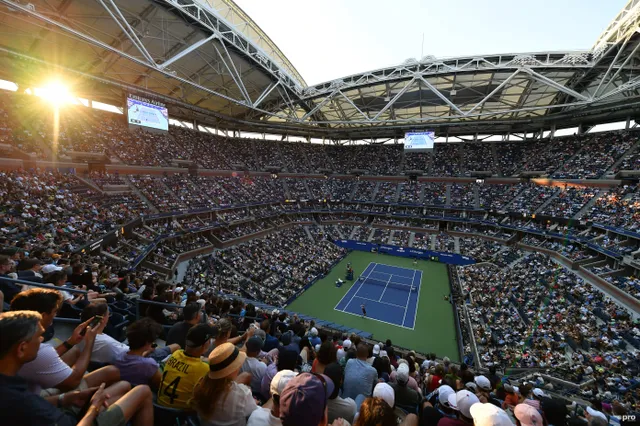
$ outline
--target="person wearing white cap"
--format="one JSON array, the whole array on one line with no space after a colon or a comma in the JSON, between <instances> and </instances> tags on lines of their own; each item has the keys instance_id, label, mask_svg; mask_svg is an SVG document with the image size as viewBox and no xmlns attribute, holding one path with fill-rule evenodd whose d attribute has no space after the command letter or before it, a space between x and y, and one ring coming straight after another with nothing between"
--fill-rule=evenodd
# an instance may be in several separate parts
<instances>
[{"instance_id":1,"label":"person wearing white cap","mask_svg":"<svg viewBox=\"0 0 640 426\"><path fill-rule=\"evenodd\" d=\"M314 326L309 332L309 339L311 343L314 347L321 344L322 342L320 338L319 336L318 338L318 331Z\"/></svg>"},{"instance_id":2,"label":"person wearing white cap","mask_svg":"<svg viewBox=\"0 0 640 426\"><path fill-rule=\"evenodd\" d=\"M476 395L469 391L465 390L461 390L454 394L449 394L448 398L449 406L458 412L457 419L445 418L439 421L438 426L461 426L471 424L473 424L472 418L470 410L473 405L480 402Z\"/></svg>"},{"instance_id":3,"label":"person wearing white cap","mask_svg":"<svg viewBox=\"0 0 640 426\"><path fill-rule=\"evenodd\" d=\"M377 344L373 346L372 352L372 356L367 359L367 362L372 365L376 357L378 357L380 353L380 346Z\"/></svg>"},{"instance_id":4,"label":"person wearing white cap","mask_svg":"<svg viewBox=\"0 0 640 426\"><path fill-rule=\"evenodd\" d=\"M278 372L274 377L271 382L269 391L272 403L271 409L262 407L257 409L251 413L246 426L281 426L280 411L279 396L290 380L299 374L293 371L284 369Z\"/></svg>"},{"instance_id":5,"label":"person wearing white cap","mask_svg":"<svg viewBox=\"0 0 640 426\"><path fill-rule=\"evenodd\" d=\"M475 377L474 381L476 388L475 392L481 402L485 403L487 402L491 402L491 394L490 396L491 388L491 381L486 377L481 375Z\"/></svg>"},{"instance_id":6,"label":"person wearing white cap","mask_svg":"<svg viewBox=\"0 0 640 426\"><path fill-rule=\"evenodd\" d=\"M405 364L400 364L396 373L396 382L391 384L391 386L395 392L397 404L404 407L416 407L418 404L421 398L420 394L414 390L408 387L409 377L409 367Z\"/></svg>"},{"instance_id":7,"label":"person wearing white cap","mask_svg":"<svg viewBox=\"0 0 640 426\"><path fill-rule=\"evenodd\" d=\"M524 403L517 405L514 410L514 414L516 421L517 426L542 426L544 425L542 417L538 410L532 406Z\"/></svg>"},{"instance_id":8,"label":"person wearing white cap","mask_svg":"<svg viewBox=\"0 0 640 426\"><path fill-rule=\"evenodd\" d=\"M395 408L396 395L394 390L389 384L385 383L377 383L373 391L373 397L378 397L384 400L391 408Z\"/></svg>"},{"instance_id":9,"label":"person wearing white cap","mask_svg":"<svg viewBox=\"0 0 640 426\"><path fill-rule=\"evenodd\" d=\"M589 422L590 426L593 418L598 418L602 419L606 422L608 422L608 420L605 414L600 411L596 410L591 407L587 407L586 409L585 416Z\"/></svg>"},{"instance_id":10,"label":"person wearing white cap","mask_svg":"<svg viewBox=\"0 0 640 426\"><path fill-rule=\"evenodd\" d=\"M475 403L468 409L473 421L474 426L513 426L513 423L507 413L499 407L489 403Z\"/></svg>"}]
</instances>

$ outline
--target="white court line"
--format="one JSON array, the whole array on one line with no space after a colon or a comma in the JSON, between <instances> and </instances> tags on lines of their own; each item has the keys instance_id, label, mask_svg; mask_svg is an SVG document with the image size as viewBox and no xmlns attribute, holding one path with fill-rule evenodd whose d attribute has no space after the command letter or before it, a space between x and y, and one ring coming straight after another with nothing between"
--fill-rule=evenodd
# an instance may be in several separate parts
<instances>
[{"instance_id":1,"label":"white court line","mask_svg":"<svg viewBox=\"0 0 640 426\"><path fill-rule=\"evenodd\" d=\"M377 321L383 323L394 326L411 330L415 330L412 328L406 327L402 325L398 325L397 323L392 323L367 316L366 319L371 320ZM334 308L336 311L362 318L362 315L346 311L339 310ZM365 331L367 330L362 330Z\"/></svg>"},{"instance_id":2,"label":"white court line","mask_svg":"<svg viewBox=\"0 0 640 426\"><path fill-rule=\"evenodd\" d=\"M361 281L358 278L359 285L358 289L355 292L351 297L351 298L347 304L345 305L345 309L350 304L353 299L357 294L365 280ZM334 308L334 310L336 310L340 311L337 307L342 301L349 293L353 287L352 286L345 294ZM373 269L368 273L367 277L374 271L377 264L378 263L370 262L370 263L365 270L366 271L373 263Z\"/></svg>"},{"instance_id":3,"label":"white court line","mask_svg":"<svg viewBox=\"0 0 640 426\"><path fill-rule=\"evenodd\" d=\"M394 266L392 265L380 264L381 266L385 266L389 268L410 271L415 273L416 269L412 269L408 268ZM397 275L403 277L408 278L411 276L406 276L399 274L394 274L392 275Z\"/></svg>"},{"instance_id":4,"label":"white court line","mask_svg":"<svg viewBox=\"0 0 640 426\"><path fill-rule=\"evenodd\" d=\"M386 302L381 302L377 300L364 297L360 296L356 296L361 299L370 301L382 304L400 308L405 308L405 306L395 304Z\"/></svg>"},{"instance_id":5,"label":"white court line","mask_svg":"<svg viewBox=\"0 0 640 426\"><path fill-rule=\"evenodd\" d=\"M404 315L403 317L402 326L404 326L405 321L408 307L410 298L411 296L411 291L409 291L409 295L406 302L405 307ZM412 287L415 279L415 274L417 271L418 270L414 270L414 274L412 282ZM414 324L415 326L415 321Z\"/></svg>"},{"instance_id":6,"label":"white court line","mask_svg":"<svg viewBox=\"0 0 640 426\"><path fill-rule=\"evenodd\" d=\"M390 275L389 278L386 283L383 291L378 301L379 302L381 301L385 293L393 275Z\"/></svg>"},{"instance_id":7,"label":"white court line","mask_svg":"<svg viewBox=\"0 0 640 426\"><path fill-rule=\"evenodd\" d=\"M418 271L419 275L419 286L417 286L417 290L418 294L415 308L414 313L414 327L415 327L418 309L419 307L419 300L421 289L421 283L422 275L422 271Z\"/></svg>"}]
</instances>

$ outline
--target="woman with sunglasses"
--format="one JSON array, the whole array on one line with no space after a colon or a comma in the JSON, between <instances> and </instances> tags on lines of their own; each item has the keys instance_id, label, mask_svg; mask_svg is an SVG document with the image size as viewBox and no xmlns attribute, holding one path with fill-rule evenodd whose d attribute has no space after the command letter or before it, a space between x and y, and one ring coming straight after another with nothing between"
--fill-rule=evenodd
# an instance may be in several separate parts
<instances>
[{"instance_id":1,"label":"woman with sunglasses","mask_svg":"<svg viewBox=\"0 0 640 426\"><path fill-rule=\"evenodd\" d=\"M224 343L213 350L208 357L209 363L209 372L195 385L191 406L197 411L201 426L246 426L248 417L258 408L248 384L251 380L251 375L247 373L240 374L240 370L246 358L246 354L230 343Z\"/></svg>"}]
</instances>

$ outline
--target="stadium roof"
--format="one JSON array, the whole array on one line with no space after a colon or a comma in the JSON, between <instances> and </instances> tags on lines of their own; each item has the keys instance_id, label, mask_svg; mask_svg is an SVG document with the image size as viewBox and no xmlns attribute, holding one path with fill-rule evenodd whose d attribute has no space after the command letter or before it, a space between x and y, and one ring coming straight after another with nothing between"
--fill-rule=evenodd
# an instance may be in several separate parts
<instances>
[{"instance_id":1,"label":"stadium roof","mask_svg":"<svg viewBox=\"0 0 640 426\"><path fill-rule=\"evenodd\" d=\"M27 4L11 0L0 0L0 22L5 31L0 32L0 77L30 84L45 73L58 72L78 77L75 92L90 92L94 97L123 104L123 92L150 94L170 104L170 114L225 128L338 138L399 137L405 130L435 128L440 134L534 132L553 126L609 121L637 115L640 110L639 18L640 0L631 0L588 51L487 55L447 59L430 58L410 59L398 66L370 71L309 87L286 57L260 28L230 0L33 0Z\"/></svg>"}]
</instances>

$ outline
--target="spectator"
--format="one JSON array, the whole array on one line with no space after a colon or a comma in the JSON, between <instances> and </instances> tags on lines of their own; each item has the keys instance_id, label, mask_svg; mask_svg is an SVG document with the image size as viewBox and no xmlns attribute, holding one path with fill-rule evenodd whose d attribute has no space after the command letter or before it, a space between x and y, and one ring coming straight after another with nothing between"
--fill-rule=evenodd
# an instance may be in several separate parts
<instances>
[{"instance_id":1,"label":"spectator","mask_svg":"<svg viewBox=\"0 0 640 426\"><path fill-rule=\"evenodd\" d=\"M226 343L230 343L233 345L237 345L237 344L246 340L253 335L255 329L251 328L245 333L241 336L237 336L231 339L230 336L233 326L230 320L224 317L215 324L215 328L217 333L213 346L215 348L222 345Z\"/></svg>"},{"instance_id":2,"label":"spectator","mask_svg":"<svg viewBox=\"0 0 640 426\"><path fill-rule=\"evenodd\" d=\"M398 424L393 409L382 398L374 397L370 397L365 399L362 404L356 420L355 421L354 426L395 426ZM402 426L418 426L418 417L414 414L408 414L400 424Z\"/></svg>"},{"instance_id":3,"label":"spectator","mask_svg":"<svg viewBox=\"0 0 640 426\"><path fill-rule=\"evenodd\" d=\"M104 367L86 374L94 342L100 326L89 327L90 320L82 323L75 329L71 337L56 348L48 344L40 345L37 357L33 360L23 365L17 374L29 382L30 389L33 393L40 394L43 389L49 394L55 394L75 389L80 386L84 389L98 386L102 383L110 385L121 379L118 369L112 366ZM37 311L41 316L41 325L45 330L51 326L62 301L62 296L58 291L45 289L33 289L19 293L13 300L11 306L12 311L26 310ZM77 346L82 340L85 344L81 351Z\"/></svg>"},{"instance_id":4,"label":"spectator","mask_svg":"<svg viewBox=\"0 0 640 426\"><path fill-rule=\"evenodd\" d=\"M161 381L161 375L158 362L154 359L146 356L154 349L155 342L163 331L162 326L150 318L143 318L130 325L127 329L127 338L129 345L129 351L125 353L121 353L115 360L114 365L120 370L121 378L129 382L133 385L144 384L150 384L153 389L157 389ZM162 348L165 358L179 348L176 344Z\"/></svg>"},{"instance_id":5,"label":"spectator","mask_svg":"<svg viewBox=\"0 0 640 426\"><path fill-rule=\"evenodd\" d=\"M109 321L109 312L107 304L101 303L92 303L83 309L81 316L81 322L88 322L93 318L97 316L102 316L103 318L98 330L91 353L91 361L104 364L113 364L118 356L129 351L129 346L116 340L107 334L104 334L104 330ZM84 349L84 341L77 346L81 349Z\"/></svg>"},{"instance_id":6,"label":"spectator","mask_svg":"<svg viewBox=\"0 0 640 426\"><path fill-rule=\"evenodd\" d=\"M444 367L440 364L435 366L433 373L428 374L426 378L427 391L430 393L437 389L441 384L441 382L444 378Z\"/></svg>"},{"instance_id":7,"label":"spectator","mask_svg":"<svg viewBox=\"0 0 640 426\"><path fill-rule=\"evenodd\" d=\"M470 418L465 420L465 425L472 424L475 426L513 426L511 420L505 411L495 405L487 403L475 403L468 409L464 409L470 414Z\"/></svg>"},{"instance_id":8,"label":"spectator","mask_svg":"<svg viewBox=\"0 0 640 426\"><path fill-rule=\"evenodd\" d=\"M271 335L271 322L268 320L263 320L260 327L265 333L266 337L264 342L263 351L268 352L278 347L279 346L279 342L277 338Z\"/></svg>"},{"instance_id":9,"label":"spectator","mask_svg":"<svg viewBox=\"0 0 640 426\"><path fill-rule=\"evenodd\" d=\"M449 394L449 406L453 408L457 413L457 418L455 419L449 417L445 417L439 421L438 426L462 426L474 424L475 416L472 416L471 408L476 404L480 402L476 395L466 390L461 390L454 394ZM496 406L495 408L499 410Z\"/></svg>"},{"instance_id":10,"label":"spectator","mask_svg":"<svg viewBox=\"0 0 640 426\"><path fill-rule=\"evenodd\" d=\"M513 409L519 402L519 398L515 391L514 387L509 384L504 384L503 388L506 393L506 396L502 406L503 409L511 408Z\"/></svg>"},{"instance_id":11,"label":"spectator","mask_svg":"<svg viewBox=\"0 0 640 426\"><path fill-rule=\"evenodd\" d=\"M166 343L167 345L176 344L182 347L186 347L186 339L189 329L195 325L200 323L201 317L201 308L199 303L188 303L183 309L183 320L174 324L170 329L167 336Z\"/></svg>"},{"instance_id":12,"label":"spectator","mask_svg":"<svg viewBox=\"0 0 640 426\"><path fill-rule=\"evenodd\" d=\"M210 372L195 385L193 396L193 405L198 414L201 426L245 426L248 418L257 407L256 403L251 394L251 390L248 386L251 377L247 374L240 374L240 370L246 358L246 354L230 343L224 343L213 350L208 356Z\"/></svg>"},{"instance_id":13,"label":"spectator","mask_svg":"<svg viewBox=\"0 0 640 426\"><path fill-rule=\"evenodd\" d=\"M276 358L276 362L269 364L262 379L261 390L261 394L264 398L268 398L269 394L270 384L273 378L279 371L286 370L295 370L298 362L298 355L293 351L281 348Z\"/></svg>"},{"instance_id":14,"label":"spectator","mask_svg":"<svg viewBox=\"0 0 640 426\"><path fill-rule=\"evenodd\" d=\"M326 341L321 344L319 351L317 352L317 356L313 363L312 370L313 373L323 374L325 367L330 364L337 361L337 350L335 346L330 341Z\"/></svg>"},{"instance_id":15,"label":"spectator","mask_svg":"<svg viewBox=\"0 0 640 426\"><path fill-rule=\"evenodd\" d=\"M330 378L334 384L335 388L333 392L329 397L328 406L328 422L332 422L338 418L342 418L348 422L353 423L354 418L356 411L356 402L351 398L344 398L340 396L340 392L344 379L344 374L342 368L339 364L334 362L328 365L324 368L324 374Z\"/></svg>"},{"instance_id":16,"label":"spectator","mask_svg":"<svg viewBox=\"0 0 640 426\"><path fill-rule=\"evenodd\" d=\"M0 390L0 410L3 414L3 420L9 424L40 425L89 425L93 424L106 425L120 425L131 421L133 426L153 425L153 413L152 396L148 387L140 386L130 390L128 383L120 382L117 387L125 389L124 396L119 398L107 390L104 383L81 391L75 391L45 398L27 391L27 381L16 374L25 364L35 361L39 353L44 329L41 315L34 311L17 311L0 314ZM83 406L89 401L88 409L82 418L77 419L63 409Z\"/></svg>"},{"instance_id":17,"label":"spectator","mask_svg":"<svg viewBox=\"0 0 640 426\"><path fill-rule=\"evenodd\" d=\"M195 385L209 372L209 366L199 358L209 349L214 333L213 328L206 324L198 324L190 328L187 334L185 342L185 349L175 351L165 363L161 384L158 389L158 404L172 408L186 410L190 408L189 400L191 399Z\"/></svg>"},{"instance_id":18,"label":"spectator","mask_svg":"<svg viewBox=\"0 0 640 426\"><path fill-rule=\"evenodd\" d=\"M263 342L261 338L257 336L250 337L245 344L246 358L240 370L243 373L248 373L252 376L250 386L253 393L257 395L261 395L261 387L262 381L267 369L267 365L258 358L263 346Z\"/></svg>"},{"instance_id":19,"label":"spectator","mask_svg":"<svg viewBox=\"0 0 640 426\"><path fill-rule=\"evenodd\" d=\"M396 404L406 407L417 407L418 404L421 398L420 394L407 386L409 381L409 367L405 364L400 364L396 376L396 383L392 383L391 386L395 392L395 398Z\"/></svg>"},{"instance_id":20,"label":"spectator","mask_svg":"<svg viewBox=\"0 0 640 426\"><path fill-rule=\"evenodd\" d=\"M318 331L316 327L312 327L310 331L309 330L310 342L314 348L316 345L320 345L323 343L318 335Z\"/></svg>"},{"instance_id":21,"label":"spectator","mask_svg":"<svg viewBox=\"0 0 640 426\"><path fill-rule=\"evenodd\" d=\"M543 426L544 424L542 417L537 409L530 405L526 404L518 404L514 410L514 415L516 419L516 426Z\"/></svg>"},{"instance_id":22,"label":"spectator","mask_svg":"<svg viewBox=\"0 0 640 426\"><path fill-rule=\"evenodd\" d=\"M345 369L345 373L343 395L346 398L350 398L355 399L358 395L362 395L366 397L371 395L374 385L377 380L377 371L370 365L366 362L368 354L368 349L366 344L361 343L357 347L357 358L348 360Z\"/></svg>"},{"instance_id":23,"label":"spectator","mask_svg":"<svg viewBox=\"0 0 640 426\"><path fill-rule=\"evenodd\" d=\"M455 391L448 385L442 385L434 392L428 396L420 415L421 426L437 426L440 420L446 417L454 419L457 417L455 410L449 404L449 395L455 395ZM432 405L433 402L436 405Z\"/></svg>"},{"instance_id":24,"label":"spectator","mask_svg":"<svg viewBox=\"0 0 640 426\"><path fill-rule=\"evenodd\" d=\"M22 286L11 281L3 278L12 278L9 274L14 267L14 263L9 256L4 255L0 255L0 289L4 296L4 300L9 304L15 296L22 290Z\"/></svg>"},{"instance_id":25,"label":"spectator","mask_svg":"<svg viewBox=\"0 0 640 426\"><path fill-rule=\"evenodd\" d=\"M268 392L272 402L271 408L262 407L253 411L248 420L247 426L281 426L282 424L280 417L280 396L290 380L299 374L290 370L280 370L273 378L270 383L269 392Z\"/></svg>"},{"instance_id":26,"label":"spectator","mask_svg":"<svg viewBox=\"0 0 640 426\"><path fill-rule=\"evenodd\" d=\"M289 382L280 395L280 417L283 426L324 426L328 424L328 399L335 389L334 385L330 378L324 375L305 373L301 373L289 381Z\"/></svg>"}]
</instances>

